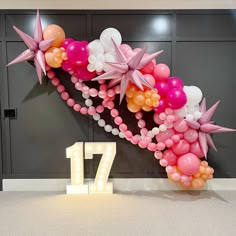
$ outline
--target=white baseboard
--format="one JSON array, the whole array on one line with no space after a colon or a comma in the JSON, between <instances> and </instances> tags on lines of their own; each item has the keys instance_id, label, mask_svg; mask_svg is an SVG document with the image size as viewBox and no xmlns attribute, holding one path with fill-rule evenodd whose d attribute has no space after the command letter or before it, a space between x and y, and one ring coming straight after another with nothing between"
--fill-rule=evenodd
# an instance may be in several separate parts
<instances>
[{"instance_id":1,"label":"white baseboard","mask_svg":"<svg viewBox=\"0 0 236 236\"><path fill-rule=\"evenodd\" d=\"M3 191L66 191L66 185L70 183L70 179L3 179ZM125 178L123 179L115 178L109 180L113 182L114 191L143 191L166 190L182 190L178 186L172 183L168 179L160 178ZM236 190L236 178L221 178L219 179L215 179L208 181L208 182L203 190ZM85 182L93 180L87 179L86 178Z\"/></svg>"}]
</instances>

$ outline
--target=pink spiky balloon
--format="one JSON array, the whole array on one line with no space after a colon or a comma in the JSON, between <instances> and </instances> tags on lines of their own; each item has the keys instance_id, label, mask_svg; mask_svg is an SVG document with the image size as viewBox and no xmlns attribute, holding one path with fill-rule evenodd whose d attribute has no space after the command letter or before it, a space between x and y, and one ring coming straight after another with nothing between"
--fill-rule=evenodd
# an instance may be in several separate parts
<instances>
[{"instance_id":1,"label":"pink spiky balloon","mask_svg":"<svg viewBox=\"0 0 236 236\"><path fill-rule=\"evenodd\" d=\"M112 70L105 73L93 79L93 81L104 80L110 79L109 87L111 87L115 85L120 83L121 88L120 89L120 103L121 103L124 96L129 83L130 82L132 82L143 91L143 86L141 85L144 85L152 89L154 89L153 88L138 69L142 68L156 57L163 52L162 50L144 57L147 48L146 47L138 52L137 54L132 57L128 60L113 39L112 39L116 55L117 62L107 62L112 68Z\"/></svg>"},{"instance_id":2,"label":"pink spiky balloon","mask_svg":"<svg viewBox=\"0 0 236 236\"><path fill-rule=\"evenodd\" d=\"M199 140L200 146L205 156L207 159L208 145L211 147L216 151L217 151L216 147L212 139L210 134L216 133L227 132L232 132L236 131L235 129L232 129L224 127L217 125L213 124L216 122L210 120L211 119L215 112L220 102L221 101L216 102L212 107L207 110L206 109L206 99L204 98L202 102L200 108L201 113L202 111L202 115L200 119L196 121L190 121L186 120L191 128L199 130Z\"/></svg>"},{"instance_id":3,"label":"pink spiky balloon","mask_svg":"<svg viewBox=\"0 0 236 236\"><path fill-rule=\"evenodd\" d=\"M34 59L34 66L35 64L37 74L40 84L42 84L42 76L43 72L46 76L45 61L44 55L43 51L46 51L51 45L54 40L54 39L43 40L43 32L39 12L37 9L37 13L34 32L34 38L33 38L19 29L17 27L13 26L14 29L21 38L25 44L28 48L28 49L24 51L13 60L6 66L9 66L23 61L27 61L33 59Z\"/></svg>"}]
</instances>

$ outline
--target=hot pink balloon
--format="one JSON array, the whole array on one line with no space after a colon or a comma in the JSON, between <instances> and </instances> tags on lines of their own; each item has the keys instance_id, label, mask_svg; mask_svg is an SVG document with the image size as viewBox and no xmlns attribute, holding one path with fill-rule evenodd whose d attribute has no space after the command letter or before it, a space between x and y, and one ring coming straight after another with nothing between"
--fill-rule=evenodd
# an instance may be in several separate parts
<instances>
[{"instance_id":1,"label":"hot pink balloon","mask_svg":"<svg viewBox=\"0 0 236 236\"><path fill-rule=\"evenodd\" d=\"M182 89L174 88L175 89L171 89L168 93L166 99L167 104L170 108L175 109L179 109L185 105L187 101L187 99L186 95Z\"/></svg>"},{"instance_id":2,"label":"hot pink balloon","mask_svg":"<svg viewBox=\"0 0 236 236\"><path fill-rule=\"evenodd\" d=\"M166 106L166 102L165 99L161 99L160 98L158 107L155 107L154 110L156 113L160 114L160 113L165 111Z\"/></svg>"},{"instance_id":3,"label":"hot pink balloon","mask_svg":"<svg viewBox=\"0 0 236 236\"><path fill-rule=\"evenodd\" d=\"M87 64L79 67L78 67L75 73L76 73L76 77L85 81L88 81L95 77L96 73L95 71L93 72L89 72L87 69Z\"/></svg>"},{"instance_id":4,"label":"hot pink balloon","mask_svg":"<svg viewBox=\"0 0 236 236\"><path fill-rule=\"evenodd\" d=\"M167 81L167 83L170 89L175 88L177 88L182 89L184 86L184 84L182 80L176 77L170 77Z\"/></svg>"},{"instance_id":5,"label":"hot pink balloon","mask_svg":"<svg viewBox=\"0 0 236 236\"><path fill-rule=\"evenodd\" d=\"M159 81L161 82L158 82L155 84L155 88L158 90L158 94L162 97L160 98L165 98L170 89L168 84L164 81Z\"/></svg>"},{"instance_id":6,"label":"hot pink balloon","mask_svg":"<svg viewBox=\"0 0 236 236\"><path fill-rule=\"evenodd\" d=\"M184 174L185 175L190 176L196 174L200 167L200 162L199 158L195 155L191 153L187 153L179 158L177 162L177 166L180 172Z\"/></svg>"},{"instance_id":7,"label":"hot pink balloon","mask_svg":"<svg viewBox=\"0 0 236 236\"><path fill-rule=\"evenodd\" d=\"M173 144L172 149L174 153L178 155L182 155L188 153L190 149L190 145L186 140L182 139L177 143Z\"/></svg>"},{"instance_id":8,"label":"hot pink balloon","mask_svg":"<svg viewBox=\"0 0 236 236\"><path fill-rule=\"evenodd\" d=\"M75 40L71 38L67 38L63 41L62 46L62 47L66 49L68 47L70 43L74 42Z\"/></svg>"},{"instance_id":9,"label":"hot pink balloon","mask_svg":"<svg viewBox=\"0 0 236 236\"><path fill-rule=\"evenodd\" d=\"M67 60L66 60L62 62L62 66L61 64L63 70L69 72L70 71L74 71L76 68L76 66L72 64Z\"/></svg>"},{"instance_id":10,"label":"hot pink balloon","mask_svg":"<svg viewBox=\"0 0 236 236\"><path fill-rule=\"evenodd\" d=\"M154 77L156 80L160 80L163 81L168 79L170 75L170 70L168 66L164 64L157 64L154 69L153 73Z\"/></svg>"},{"instance_id":11,"label":"hot pink balloon","mask_svg":"<svg viewBox=\"0 0 236 236\"><path fill-rule=\"evenodd\" d=\"M83 65L87 62L89 53L83 42L76 41L71 43L70 43L67 48L66 51L68 59L69 62L75 65L79 66Z\"/></svg>"}]
</instances>

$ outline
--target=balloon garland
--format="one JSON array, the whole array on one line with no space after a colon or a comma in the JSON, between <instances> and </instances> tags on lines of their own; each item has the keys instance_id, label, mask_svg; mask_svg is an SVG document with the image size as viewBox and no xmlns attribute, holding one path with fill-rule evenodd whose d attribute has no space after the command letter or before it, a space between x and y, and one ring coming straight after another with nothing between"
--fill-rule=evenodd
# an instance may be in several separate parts
<instances>
[{"instance_id":1,"label":"balloon garland","mask_svg":"<svg viewBox=\"0 0 236 236\"><path fill-rule=\"evenodd\" d=\"M235 130L216 125L211 119L219 103L219 101L209 109L206 109L206 100L202 98L202 91L197 86L185 86L181 79L176 77L170 77L170 70L166 64L157 64L155 59L162 51L151 54L146 53L146 48L142 49L138 48L132 49L128 44L122 44L122 37L118 30L111 28L107 28L101 33L100 38L91 42L74 40L70 38L66 38L64 30L58 25L48 25L45 30L42 30L40 15L37 11L35 29L33 38L14 26L15 30L24 42L28 48L12 61L8 65L33 59L40 84L42 84L42 77L43 73L49 78L68 106L84 115L90 115L104 130L127 140L143 149L148 149L165 169L170 180L178 184L185 189L201 189L207 180L213 177L214 169L208 165L207 161L201 158L207 158L208 146L216 149L210 134L215 133L235 131ZM53 68L60 68L71 75L71 80L76 90L80 92L85 100L85 107L78 103L72 97L58 78ZM120 95L120 104L125 96L128 110L135 115L139 130L135 135L124 121L114 102L116 95ZM154 112L153 119L156 125L148 130L142 112ZM108 109L116 127L107 123L100 115ZM91 80L97 82L100 88L89 87L87 82ZM99 98L102 102L98 105L94 105L93 98Z\"/></svg>"}]
</instances>

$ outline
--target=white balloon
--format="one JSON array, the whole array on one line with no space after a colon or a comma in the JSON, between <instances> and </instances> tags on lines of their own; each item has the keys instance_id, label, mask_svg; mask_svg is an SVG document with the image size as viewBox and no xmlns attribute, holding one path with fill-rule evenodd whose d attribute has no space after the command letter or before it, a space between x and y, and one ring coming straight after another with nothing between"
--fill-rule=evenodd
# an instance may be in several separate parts
<instances>
[{"instance_id":1,"label":"white balloon","mask_svg":"<svg viewBox=\"0 0 236 236\"><path fill-rule=\"evenodd\" d=\"M112 39L119 45L121 44L122 40L121 34L120 33L117 29L113 28L107 28L101 33L100 37L100 41L103 47L106 52L114 50L113 43L111 39Z\"/></svg>"},{"instance_id":2,"label":"white balloon","mask_svg":"<svg viewBox=\"0 0 236 236\"><path fill-rule=\"evenodd\" d=\"M104 49L100 41L101 40L95 40L91 42L88 44L88 46L89 54L92 55L90 54L96 55L100 53L102 54L104 53Z\"/></svg>"},{"instance_id":3,"label":"white balloon","mask_svg":"<svg viewBox=\"0 0 236 236\"><path fill-rule=\"evenodd\" d=\"M191 114L187 114L186 116L186 120L189 121L193 121L194 120L194 116Z\"/></svg>"},{"instance_id":4,"label":"white balloon","mask_svg":"<svg viewBox=\"0 0 236 236\"><path fill-rule=\"evenodd\" d=\"M119 137L121 138L125 138L125 135L121 132L119 132Z\"/></svg>"},{"instance_id":5,"label":"white balloon","mask_svg":"<svg viewBox=\"0 0 236 236\"><path fill-rule=\"evenodd\" d=\"M100 119L100 114L96 113L93 115L93 119L97 121Z\"/></svg>"},{"instance_id":6,"label":"white balloon","mask_svg":"<svg viewBox=\"0 0 236 236\"><path fill-rule=\"evenodd\" d=\"M187 105L192 106L199 104L202 99L202 92L199 87L193 86L184 86L184 91L187 97Z\"/></svg>"},{"instance_id":7,"label":"white balloon","mask_svg":"<svg viewBox=\"0 0 236 236\"><path fill-rule=\"evenodd\" d=\"M105 125L105 120L104 119L100 119L98 120L98 124L100 127L104 127Z\"/></svg>"},{"instance_id":8,"label":"white balloon","mask_svg":"<svg viewBox=\"0 0 236 236\"><path fill-rule=\"evenodd\" d=\"M89 69L87 70L91 72L95 71L95 64L88 64L87 69Z\"/></svg>"},{"instance_id":9,"label":"white balloon","mask_svg":"<svg viewBox=\"0 0 236 236\"><path fill-rule=\"evenodd\" d=\"M112 131L113 136L114 135L118 135L119 134L119 130L117 128L113 128Z\"/></svg>"},{"instance_id":10,"label":"white balloon","mask_svg":"<svg viewBox=\"0 0 236 236\"><path fill-rule=\"evenodd\" d=\"M159 133L160 131L158 127L154 127L152 130L152 133L155 135Z\"/></svg>"},{"instance_id":11,"label":"white balloon","mask_svg":"<svg viewBox=\"0 0 236 236\"><path fill-rule=\"evenodd\" d=\"M197 120L201 118L202 114L200 111L197 111L193 114L194 120Z\"/></svg>"},{"instance_id":12,"label":"white balloon","mask_svg":"<svg viewBox=\"0 0 236 236\"><path fill-rule=\"evenodd\" d=\"M97 61L95 65L95 69L97 72L101 72L103 69L103 63L99 61L98 62Z\"/></svg>"},{"instance_id":13,"label":"white balloon","mask_svg":"<svg viewBox=\"0 0 236 236\"><path fill-rule=\"evenodd\" d=\"M91 99L86 99L85 101L85 105L89 107L93 105L93 103Z\"/></svg>"},{"instance_id":14,"label":"white balloon","mask_svg":"<svg viewBox=\"0 0 236 236\"><path fill-rule=\"evenodd\" d=\"M112 126L110 125L105 125L104 129L105 129L106 132L111 132L112 130Z\"/></svg>"},{"instance_id":15,"label":"white balloon","mask_svg":"<svg viewBox=\"0 0 236 236\"><path fill-rule=\"evenodd\" d=\"M165 124L161 124L159 127L159 129L162 133L163 132L167 130L167 126Z\"/></svg>"},{"instance_id":16,"label":"white balloon","mask_svg":"<svg viewBox=\"0 0 236 236\"><path fill-rule=\"evenodd\" d=\"M192 106L187 106L187 113L192 114L193 114L198 111L199 111L199 104Z\"/></svg>"},{"instance_id":17,"label":"white balloon","mask_svg":"<svg viewBox=\"0 0 236 236\"><path fill-rule=\"evenodd\" d=\"M187 113L187 109L186 105L181 108L177 110L175 110L176 114L180 117L186 117Z\"/></svg>"}]
</instances>

